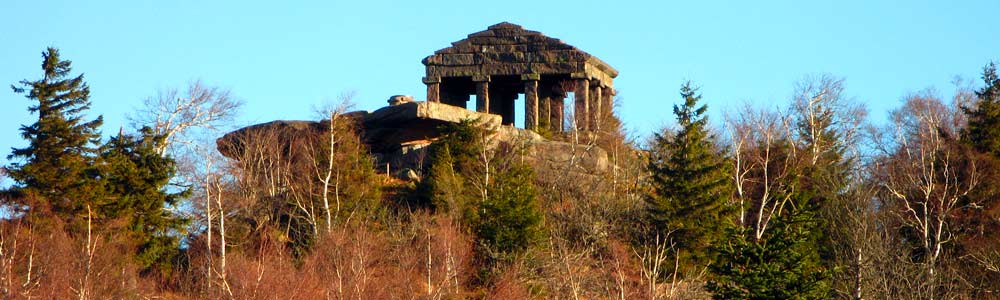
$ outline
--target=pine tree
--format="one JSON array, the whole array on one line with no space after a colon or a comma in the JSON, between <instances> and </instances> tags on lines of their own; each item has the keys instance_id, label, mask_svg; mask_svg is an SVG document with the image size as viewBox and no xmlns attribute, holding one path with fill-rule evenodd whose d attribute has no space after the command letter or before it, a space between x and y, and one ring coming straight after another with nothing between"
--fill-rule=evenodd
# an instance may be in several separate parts
<instances>
[{"instance_id":1,"label":"pine tree","mask_svg":"<svg viewBox=\"0 0 1000 300\"><path fill-rule=\"evenodd\" d=\"M87 122L82 114L90 107L89 97L90 91L82 75L70 78L71 62L60 59L58 49L49 48L42 54L44 77L36 81L22 80L19 87L11 85L14 91L38 103L29 107L29 111L39 115L36 123L20 127L21 136L30 142L26 148L14 148L8 159L24 159L22 163L14 162L9 167L10 177L18 183L17 190L40 197L43 202L29 204L33 209L45 207L72 225L86 218L88 205L95 210L100 206L103 192L97 168L96 145L100 138L99 127L103 122L101 116Z\"/></svg>"},{"instance_id":2,"label":"pine tree","mask_svg":"<svg viewBox=\"0 0 1000 300\"><path fill-rule=\"evenodd\" d=\"M982 78L985 85L975 93L977 101L973 107L961 107L967 118L967 126L962 130L961 142L966 146L973 148L977 153L966 152L965 158L977 165L979 170L985 170L981 175L980 186L965 198L971 205L965 205L954 226L956 243L955 247L960 257L982 257L1000 252L1000 244L996 243L1000 226L1000 175L997 171L1000 164L1000 76L998 76L995 62L984 67ZM980 288L984 290L1000 290L1000 274L996 272L983 272L982 264L972 259L965 259L965 263L959 264L959 268L969 282L981 282Z\"/></svg>"},{"instance_id":3,"label":"pine tree","mask_svg":"<svg viewBox=\"0 0 1000 300\"><path fill-rule=\"evenodd\" d=\"M170 272L172 266L171 261L178 254L179 244L178 236L183 233L187 220L168 211L168 207L177 205L178 201L189 194L189 188L176 188L170 191L168 185L176 172L176 162L169 156L161 156L156 150L158 145L164 141L162 136L155 136L147 126L140 131L141 137L123 134L113 137L102 147L101 158L105 162L103 175L110 198L108 204L102 208L107 215L123 219L127 237L136 245L135 259L144 271Z\"/></svg>"},{"instance_id":4,"label":"pine tree","mask_svg":"<svg viewBox=\"0 0 1000 300\"><path fill-rule=\"evenodd\" d=\"M478 254L485 263L483 271L496 271L491 269L523 252L539 240L542 234L542 214L537 202L537 192L534 185L534 174L531 168L515 159L518 155L512 147L502 145L489 149L486 143L489 134L474 121L464 121L458 124L450 124L442 128L442 137L433 147L431 152L432 162L428 174L419 188L423 197L438 212L444 211L461 220L476 237Z\"/></svg>"},{"instance_id":5,"label":"pine tree","mask_svg":"<svg viewBox=\"0 0 1000 300\"><path fill-rule=\"evenodd\" d=\"M482 168L478 162L485 146L481 141L484 129L476 127L473 121L464 121L457 124L444 125L441 129L443 137L433 144L430 154L432 164L428 169L426 179L421 182L420 195L427 204L440 211L447 211L454 217L458 218L465 214L468 204L472 203L478 196L474 190L466 188L468 175L481 171Z\"/></svg>"},{"instance_id":6,"label":"pine tree","mask_svg":"<svg viewBox=\"0 0 1000 300\"><path fill-rule=\"evenodd\" d=\"M828 274L818 262L819 258L811 241L813 233L817 225L815 216L804 209L779 216L774 225L762 238L756 239L749 228L743 227L730 229L728 239L717 246L718 260L709 267L715 277L705 286L713 295L713 299L827 299L829 290L827 278Z\"/></svg>"},{"instance_id":7,"label":"pine tree","mask_svg":"<svg viewBox=\"0 0 1000 300\"><path fill-rule=\"evenodd\" d=\"M674 133L656 134L649 168L652 173L652 191L647 197L650 216L662 237L668 237L677 247L681 256L681 265L694 270L704 267L711 261L710 246L722 237L733 220L733 212L726 204L733 191L729 177L729 167L724 156L717 148L707 128L706 105L698 105L701 97L688 81L681 87L681 95L685 101L683 105L673 107L680 128Z\"/></svg>"},{"instance_id":8,"label":"pine tree","mask_svg":"<svg viewBox=\"0 0 1000 300\"><path fill-rule=\"evenodd\" d=\"M500 259L506 259L513 255L523 252L541 237L542 231L541 225L542 215L537 203L537 193L533 184L534 174L530 168L521 164L514 164L497 170L496 175L488 189L488 197L477 206L470 218L474 232L481 245Z\"/></svg>"},{"instance_id":9,"label":"pine tree","mask_svg":"<svg viewBox=\"0 0 1000 300\"><path fill-rule=\"evenodd\" d=\"M964 107L962 108L968 119L967 127L965 128L963 136L966 142L974 146L978 151L989 154L996 158L1000 159L1000 77L998 77L995 63L991 63L984 68L982 78L984 80L985 86L975 93L978 99L977 104L973 107Z\"/></svg>"},{"instance_id":10,"label":"pine tree","mask_svg":"<svg viewBox=\"0 0 1000 300\"><path fill-rule=\"evenodd\" d=\"M822 76L815 80L802 82L793 104L798 149L792 153L800 157L794 160L800 166L790 166L797 168L799 173L794 200L794 208L804 210L803 214L814 216L815 226L808 228L808 239L801 242L814 246L803 248L818 255L827 269L838 269L841 265L849 263L842 259L852 259L854 255L838 256L837 249L844 242L835 240L834 236L850 236L855 229L845 225L838 218L853 208L847 195L852 177L851 170L856 161L847 154L848 148L853 142L852 132L860 123L861 111L852 107L841 95L843 91L843 79Z\"/></svg>"},{"instance_id":11,"label":"pine tree","mask_svg":"<svg viewBox=\"0 0 1000 300\"><path fill-rule=\"evenodd\" d=\"M790 142L779 142L769 145L757 145L773 159L767 166L761 165L748 176L763 179L763 172L790 169L786 172L800 176L771 178L772 182L761 180L750 180L760 185L776 185L784 188L770 190L770 199L783 199L774 211L758 210L763 203L751 203L748 209L750 216L762 212L768 214L770 220L764 231L758 231L758 224L744 224L728 230L723 241L712 246L712 252L717 254L715 261L709 266L710 280L706 287L713 295L713 299L822 299L829 298L831 273L820 256L822 243L818 242L824 225L815 206L808 203L817 199L817 190L794 156L798 150ZM750 186L744 189L760 192L763 188Z\"/></svg>"}]
</instances>

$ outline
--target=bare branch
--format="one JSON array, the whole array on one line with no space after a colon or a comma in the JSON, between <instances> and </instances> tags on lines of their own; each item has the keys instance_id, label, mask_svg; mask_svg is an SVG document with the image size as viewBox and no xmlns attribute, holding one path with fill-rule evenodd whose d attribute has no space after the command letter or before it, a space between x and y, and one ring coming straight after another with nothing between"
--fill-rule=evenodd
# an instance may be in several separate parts
<instances>
[{"instance_id":1,"label":"bare branch","mask_svg":"<svg viewBox=\"0 0 1000 300\"><path fill-rule=\"evenodd\" d=\"M164 136L165 142L157 146L156 151L162 155L174 144L193 142L185 137L189 130L196 128L211 130L216 130L221 125L233 120L243 103L232 96L230 90L218 87L206 86L200 81L192 81L188 86L185 92L181 93L176 89L171 89L159 92L156 96L144 99L144 107L138 110L136 115L128 117L136 129L146 126L152 127L154 134Z\"/></svg>"}]
</instances>

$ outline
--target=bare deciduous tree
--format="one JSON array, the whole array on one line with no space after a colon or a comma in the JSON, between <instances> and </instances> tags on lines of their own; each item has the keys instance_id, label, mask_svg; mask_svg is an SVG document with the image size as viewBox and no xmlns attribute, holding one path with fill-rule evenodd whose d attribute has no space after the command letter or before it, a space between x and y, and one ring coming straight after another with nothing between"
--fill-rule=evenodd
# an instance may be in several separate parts
<instances>
[{"instance_id":1,"label":"bare deciduous tree","mask_svg":"<svg viewBox=\"0 0 1000 300\"><path fill-rule=\"evenodd\" d=\"M792 112L798 129L796 133L797 139L809 153L811 164L816 164L823 155L829 152L844 150L856 150L855 146L859 141L862 126L867 114L863 106L848 99L843 94L843 79L825 75L813 77L808 77L797 83L792 103Z\"/></svg>"},{"instance_id":2,"label":"bare deciduous tree","mask_svg":"<svg viewBox=\"0 0 1000 300\"><path fill-rule=\"evenodd\" d=\"M135 115L128 117L136 128L147 126L152 128L154 134L161 135L165 138L165 142L157 146L156 151L162 155L166 153L167 149L177 143L189 143L193 141L182 138L190 128L215 129L226 122L233 120L243 103L232 96L230 90L217 87L207 86L200 81L194 81L189 83L187 88L183 93L176 89L170 89L159 92L156 96L145 99L143 107L139 109Z\"/></svg>"},{"instance_id":3,"label":"bare deciduous tree","mask_svg":"<svg viewBox=\"0 0 1000 300\"><path fill-rule=\"evenodd\" d=\"M876 170L882 190L880 197L883 206L893 217L896 229L902 232L901 240L908 241L912 248L909 254L923 270L925 279L911 288L920 291L920 298L934 299L940 297L943 290L954 278L944 278L942 263L945 258L948 244L953 244L958 212L965 204L966 196L981 184L981 176L978 163L955 141L962 122L955 117L960 114L956 109L945 104L929 91L907 97L904 107L892 113L892 123L887 130L889 144L881 147L885 152Z\"/></svg>"},{"instance_id":4,"label":"bare deciduous tree","mask_svg":"<svg viewBox=\"0 0 1000 300\"><path fill-rule=\"evenodd\" d=\"M637 250L633 249L634 254L641 261L641 272L643 280L647 287L647 295L649 300L662 299L666 296L672 297L676 288L677 278L677 265L675 262L672 272L668 273L668 270L664 270L670 262L667 261L672 254L675 259L677 258L675 243L668 243L670 232L667 236L661 237L658 233L654 239L654 243L643 248L641 253ZM662 293L659 283L661 277L666 275L672 278L668 293Z\"/></svg>"},{"instance_id":5,"label":"bare deciduous tree","mask_svg":"<svg viewBox=\"0 0 1000 300\"><path fill-rule=\"evenodd\" d=\"M789 125L790 120L786 115L776 111L755 109L748 106L735 115L727 118L727 128L729 132L731 159L733 166L733 178L736 188L735 205L739 208L738 224L753 229L755 238L760 239L769 226L771 219L782 211L788 203L794 192L794 186L789 184L789 177L796 176L794 169L796 156Z\"/></svg>"},{"instance_id":6,"label":"bare deciduous tree","mask_svg":"<svg viewBox=\"0 0 1000 300\"><path fill-rule=\"evenodd\" d=\"M350 134L353 131L350 122L343 116L353 105L351 101L354 96L353 92L342 94L337 104L331 108L326 108L320 113L325 117L329 117L327 127L328 148L327 151L327 163L325 168L314 168L316 175L322 184L322 200L325 213L326 223L326 232L332 231L333 214L339 215L342 207L340 193L342 173L342 169L335 166L337 161L336 157L338 153L338 145L342 144L345 139L352 138L356 138L356 135ZM332 211L330 205L330 187L333 186L333 194L335 201L335 212Z\"/></svg>"}]
</instances>

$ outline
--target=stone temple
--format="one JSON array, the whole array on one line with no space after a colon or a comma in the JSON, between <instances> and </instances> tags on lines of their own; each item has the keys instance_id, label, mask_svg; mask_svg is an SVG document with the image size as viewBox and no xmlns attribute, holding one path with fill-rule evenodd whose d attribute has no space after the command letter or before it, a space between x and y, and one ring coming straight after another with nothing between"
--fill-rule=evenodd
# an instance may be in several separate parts
<instances>
[{"instance_id":1,"label":"stone temple","mask_svg":"<svg viewBox=\"0 0 1000 300\"><path fill-rule=\"evenodd\" d=\"M397 95L389 98L388 105L371 112L361 110L341 115L354 121L359 137L371 153L379 169L408 179L400 174L421 173L428 164L428 150L441 135L442 125L472 119L492 133L493 144L524 144L528 146L524 158L535 162L536 167L569 172L604 172L607 167L607 152L595 146L581 147L577 144L547 139L536 132L597 131L600 120L611 113L614 77L619 73L603 61L557 39L504 22L489 27L434 53L423 60L426 70L427 101L416 101L410 96ZM305 121L279 120L241 128L218 139L218 150L225 156L236 159L245 157L247 147L253 147L256 134L267 133L277 134L278 139L268 143L290 146L307 137L317 137L325 134L330 121ZM524 102L524 129L514 128L516 102L520 97ZM564 118L564 104L571 93L573 118ZM469 99L475 99L476 111L466 110Z\"/></svg>"},{"instance_id":2,"label":"stone temple","mask_svg":"<svg viewBox=\"0 0 1000 300\"><path fill-rule=\"evenodd\" d=\"M471 96L475 96L477 112L501 115L503 125L513 125L515 116L515 100L523 93L525 129L535 129L546 127L555 133L574 128L563 128L564 100L569 92L573 92L575 122L567 122L578 130L589 130L595 128L600 116L610 111L614 94L613 81L619 72L600 59L561 41L504 21L485 30L471 34L465 39L455 42L451 46L437 51L423 60L427 75L422 79L427 86L427 101L465 107Z\"/></svg>"}]
</instances>

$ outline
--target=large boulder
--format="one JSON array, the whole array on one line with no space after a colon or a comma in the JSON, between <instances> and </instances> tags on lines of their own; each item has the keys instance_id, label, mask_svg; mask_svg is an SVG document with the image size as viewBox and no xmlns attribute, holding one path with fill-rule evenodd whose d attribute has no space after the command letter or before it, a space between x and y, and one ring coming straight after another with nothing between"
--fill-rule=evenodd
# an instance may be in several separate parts
<instances>
[{"instance_id":1,"label":"large boulder","mask_svg":"<svg viewBox=\"0 0 1000 300\"><path fill-rule=\"evenodd\" d=\"M466 120L471 120L494 133L490 136L490 147L501 143L522 145L526 146L526 159L538 167L563 171L604 172L608 164L606 152L598 147L546 140L535 132L501 125L501 116L476 112L445 104L429 102L410 102L402 101L397 104L381 108L370 113L362 111L346 113L342 115L355 123L362 140L369 148L381 169L394 174L410 174L409 170L420 170L429 165L429 149L441 135L442 125L456 123ZM280 120L245 127L229 133L217 140L218 150L227 157L238 159L247 138L254 137L255 133L268 132L274 133L273 142L289 145L323 135L328 130L329 120L318 121L288 121Z\"/></svg>"},{"instance_id":2,"label":"large boulder","mask_svg":"<svg viewBox=\"0 0 1000 300\"><path fill-rule=\"evenodd\" d=\"M244 148L251 142L250 139L255 139L255 142L275 143L283 145L291 145L302 139L314 137L325 132L328 125L328 121L317 122L313 121L291 120L280 120L270 122L251 125L226 134L222 137L216 140L217 146L217 150L226 157L237 159L241 158ZM268 141L260 141L260 139L265 139Z\"/></svg>"},{"instance_id":3,"label":"large boulder","mask_svg":"<svg viewBox=\"0 0 1000 300\"><path fill-rule=\"evenodd\" d=\"M607 152L599 147L592 145L579 144L555 141L544 140L535 143L528 147L527 158L537 167L555 170L576 171L590 173L598 173L606 171L609 165Z\"/></svg>"},{"instance_id":4,"label":"large boulder","mask_svg":"<svg viewBox=\"0 0 1000 300\"><path fill-rule=\"evenodd\" d=\"M376 152L385 152L394 150L402 144L406 144L415 141L426 141L435 139L440 136L440 126L450 123L456 123L466 120L472 120L489 129L494 129L498 127L501 121L501 117L496 115L480 113L445 104L430 102L410 102L392 106L383 107L365 116L362 122L365 142Z\"/></svg>"}]
</instances>

